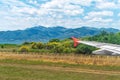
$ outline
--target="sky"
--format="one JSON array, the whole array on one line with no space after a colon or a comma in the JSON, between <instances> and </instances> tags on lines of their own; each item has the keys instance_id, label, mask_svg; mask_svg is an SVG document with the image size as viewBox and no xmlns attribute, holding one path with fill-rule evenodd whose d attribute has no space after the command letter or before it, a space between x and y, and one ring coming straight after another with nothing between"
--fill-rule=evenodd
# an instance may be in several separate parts
<instances>
[{"instance_id":1,"label":"sky","mask_svg":"<svg viewBox=\"0 0 120 80\"><path fill-rule=\"evenodd\" d=\"M115 28L120 29L120 0L0 0L0 31L24 29L40 25L43 26L49 27L62 26L66 28L78 28L84 26L94 27L99 28L103 27L106 28Z\"/></svg>"}]
</instances>

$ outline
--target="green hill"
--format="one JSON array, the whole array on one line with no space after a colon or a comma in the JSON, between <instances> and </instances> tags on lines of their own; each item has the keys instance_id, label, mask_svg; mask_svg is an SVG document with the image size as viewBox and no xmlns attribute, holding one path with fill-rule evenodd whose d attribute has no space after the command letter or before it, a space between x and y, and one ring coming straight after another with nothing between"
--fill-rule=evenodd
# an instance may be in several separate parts
<instances>
[{"instance_id":1,"label":"green hill","mask_svg":"<svg viewBox=\"0 0 120 80\"><path fill-rule=\"evenodd\" d=\"M61 39L70 38L72 36L78 37L91 36L98 34L102 31L112 32L114 33L119 31L118 29L108 28L97 28L87 27L75 28L75 29L60 27L61 26L53 27L49 27L37 26L38 27L34 27L23 30L9 31L0 31L0 43L21 43L26 41L30 41L31 43L31 41L40 42L38 41L44 42L49 41L51 39L56 38Z\"/></svg>"}]
</instances>

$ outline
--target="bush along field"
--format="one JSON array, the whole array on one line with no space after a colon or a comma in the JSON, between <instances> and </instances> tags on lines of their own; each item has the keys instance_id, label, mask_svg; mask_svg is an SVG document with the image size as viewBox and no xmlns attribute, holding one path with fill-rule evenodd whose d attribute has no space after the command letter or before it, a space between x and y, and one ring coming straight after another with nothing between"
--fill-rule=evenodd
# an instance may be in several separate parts
<instances>
[{"instance_id":1,"label":"bush along field","mask_svg":"<svg viewBox=\"0 0 120 80\"><path fill-rule=\"evenodd\" d=\"M46 43L38 42L29 42L31 43L27 42L23 43L19 49L18 51L21 52L34 52L47 53L62 54L69 54L73 53L78 54L91 54L93 50L97 50L96 49L95 47L92 47L85 45L82 44L80 45L76 48L74 48L73 43L74 42L70 39L61 40L57 39L54 39L50 40L50 41Z\"/></svg>"},{"instance_id":2,"label":"bush along field","mask_svg":"<svg viewBox=\"0 0 120 80\"><path fill-rule=\"evenodd\" d=\"M93 50L96 50L96 48L81 44L82 45L80 45L76 48L74 48L73 43L74 42L70 39L61 40L57 39L54 39L50 40L50 41L46 43L38 42L24 42L24 43L20 45L14 44L1 44L0 47L0 52L22 52L20 53L24 52L28 53L26 52L31 52L46 53L61 54L72 54L70 53L75 54L73 53L78 54L91 54Z\"/></svg>"}]
</instances>

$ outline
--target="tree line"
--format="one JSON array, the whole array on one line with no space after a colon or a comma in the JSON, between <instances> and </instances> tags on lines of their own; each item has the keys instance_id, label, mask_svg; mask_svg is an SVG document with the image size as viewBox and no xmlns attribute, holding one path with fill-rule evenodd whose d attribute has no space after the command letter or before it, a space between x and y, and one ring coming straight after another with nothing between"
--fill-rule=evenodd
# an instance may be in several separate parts
<instances>
[{"instance_id":1,"label":"tree line","mask_svg":"<svg viewBox=\"0 0 120 80\"><path fill-rule=\"evenodd\" d=\"M65 54L75 53L76 54L89 54L93 53L91 52L98 49L97 48L82 44L78 45L75 49L73 45L74 44L72 40L70 38L68 39L61 40L57 39L53 39L46 43L38 42L27 42L23 43L19 50L21 52L37 52L46 53ZM103 42L107 43L120 44L120 33L116 33L116 34L114 33L110 33L103 31L99 34L94 36L90 36L82 38L83 40L94 41Z\"/></svg>"},{"instance_id":2,"label":"tree line","mask_svg":"<svg viewBox=\"0 0 120 80\"><path fill-rule=\"evenodd\" d=\"M96 48L81 44L79 45L75 48L74 48L73 44L74 44L72 40L70 39L58 40L60 39L54 39L50 40L50 41L46 43L38 42L26 42L22 44L19 50L21 52L36 52L47 53L62 54L70 54L72 53L75 54L73 53L78 54L91 54L93 50L97 49Z\"/></svg>"},{"instance_id":3,"label":"tree line","mask_svg":"<svg viewBox=\"0 0 120 80\"><path fill-rule=\"evenodd\" d=\"M85 37L84 40L95 41L109 43L116 44L120 44L120 32L116 33L109 33L105 31L103 31L99 34L91 37Z\"/></svg>"}]
</instances>

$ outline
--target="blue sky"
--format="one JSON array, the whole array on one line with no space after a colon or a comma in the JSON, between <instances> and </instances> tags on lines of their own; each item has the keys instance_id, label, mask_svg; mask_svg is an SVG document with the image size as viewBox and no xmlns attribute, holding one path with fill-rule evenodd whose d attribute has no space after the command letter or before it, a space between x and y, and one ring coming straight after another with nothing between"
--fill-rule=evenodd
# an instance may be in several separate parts
<instances>
[{"instance_id":1,"label":"blue sky","mask_svg":"<svg viewBox=\"0 0 120 80\"><path fill-rule=\"evenodd\" d=\"M29 28L35 26L40 25L48 27L53 26L63 26L67 28L77 28L83 26L97 27L98 28L102 27L109 28L111 27L120 29L120 0L0 0L0 31L5 30L15 30Z\"/></svg>"}]
</instances>

